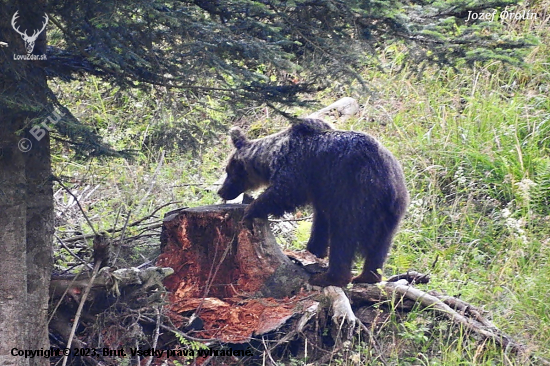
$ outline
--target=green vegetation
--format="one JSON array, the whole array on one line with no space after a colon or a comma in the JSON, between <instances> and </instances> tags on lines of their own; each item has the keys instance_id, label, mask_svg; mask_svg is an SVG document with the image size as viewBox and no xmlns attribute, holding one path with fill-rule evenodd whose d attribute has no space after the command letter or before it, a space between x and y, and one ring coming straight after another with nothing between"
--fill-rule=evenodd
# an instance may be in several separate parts
<instances>
[{"instance_id":1,"label":"green vegetation","mask_svg":"<svg viewBox=\"0 0 550 366\"><path fill-rule=\"evenodd\" d=\"M343 95L354 96L363 105L360 114L337 127L368 132L382 141L402 161L411 195L411 206L395 242L385 269L385 276L413 269L431 274L432 280L426 287L457 296L488 311L497 326L542 356L550 357L550 209L550 57L548 23L528 29L529 24L518 22L509 31L539 33L543 39L530 53L526 67L507 67L495 62L471 69L429 68L421 78L410 72L399 47L389 46L380 57L387 69L366 68L360 72L372 93L358 94L354 85L335 84L315 96L326 106ZM96 191L81 201L96 229L103 230L140 219L162 205L172 201L182 201L158 211L157 216L175 207L211 204L219 201L211 186L220 176L230 148L224 132L212 126L238 124L248 127L260 136L282 129L287 122L262 108L252 109L240 120L225 120L224 103L204 98L197 105L203 112L188 131L197 149L189 152L177 144L177 136L167 139L162 127L186 124L185 115L178 114L171 95L137 92L131 96L111 89L93 76L88 81L57 85L63 103L76 115L93 125L98 133L116 149L134 149L139 152L131 162L122 159L75 161L62 142L54 147L54 174L70 179L74 192L82 192L88 184ZM403 319L392 317L375 333L387 360L396 365L521 365L527 363L490 344L483 344L462 335L461 330L417 309ZM68 207L58 218L58 232L68 238L73 231L90 232L77 208L66 204L70 197L61 190L56 196L58 208ZM332 364L377 364L375 351L356 343L354 356ZM292 247L305 245L308 224L299 226L295 242L284 243ZM151 247L141 247L136 250L157 250L158 237L151 236L144 241ZM293 109L293 113L304 115L313 109ZM129 227L125 236L136 235ZM218 136L213 142L205 137Z\"/></svg>"}]
</instances>

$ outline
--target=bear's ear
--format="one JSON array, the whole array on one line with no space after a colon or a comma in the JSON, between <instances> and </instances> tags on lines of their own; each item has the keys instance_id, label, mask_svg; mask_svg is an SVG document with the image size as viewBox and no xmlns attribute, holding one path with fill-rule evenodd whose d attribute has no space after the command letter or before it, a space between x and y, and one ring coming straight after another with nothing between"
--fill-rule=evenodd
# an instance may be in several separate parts
<instances>
[{"instance_id":1,"label":"bear's ear","mask_svg":"<svg viewBox=\"0 0 550 366\"><path fill-rule=\"evenodd\" d=\"M232 127L229 133L233 144L235 148L240 149L248 144L249 142L244 132L238 127Z\"/></svg>"}]
</instances>

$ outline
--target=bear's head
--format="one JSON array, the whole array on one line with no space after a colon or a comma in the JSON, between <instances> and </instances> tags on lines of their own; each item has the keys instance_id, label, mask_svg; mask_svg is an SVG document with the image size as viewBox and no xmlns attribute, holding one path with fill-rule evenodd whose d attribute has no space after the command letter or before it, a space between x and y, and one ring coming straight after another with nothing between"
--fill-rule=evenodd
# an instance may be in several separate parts
<instances>
[{"instance_id":1,"label":"bear's head","mask_svg":"<svg viewBox=\"0 0 550 366\"><path fill-rule=\"evenodd\" d=\"M236 150L230 158L226 168L226 177L224 182L218 192L218 194L222 199L227 200L234 199L244 192L258 188L257 180L247 156L247 148L251 143L241 129L237 127L233 127L230 131L230 136L233 144Z\"/></svg>"}]
</instances>

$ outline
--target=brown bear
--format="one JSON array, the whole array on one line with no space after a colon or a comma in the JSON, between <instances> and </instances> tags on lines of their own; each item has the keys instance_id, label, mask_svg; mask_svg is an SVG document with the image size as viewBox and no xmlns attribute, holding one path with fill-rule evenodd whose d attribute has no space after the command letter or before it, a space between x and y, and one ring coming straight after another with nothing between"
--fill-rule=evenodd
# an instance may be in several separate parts
<instances>
[{"instance_id":1,"label":"brown bear","mask_svg":"<svg viewBox=\"0 0 550 366\"><path fill-rule=\"evenodd\" d=\"M373 137L365 133L332 129L331 125L320 120L305 119L283 131L257 140L248 140L240 128L231 128L230 135L236 150L230 158L226 168L227 176L218 193L225 200L233 199L244 192L266 186L265 191L245 209L244 221L250 222L255 218L266 218L270 214L278 216L307 204L312 204L314 216L311 235L307 245L309 251L319 257L326 257L330 246L329 266L327 272L312 276L309 283L320 286L346 286L352 279L351 270L354 257L358 254L365 259L362 273L353 279L353 283L375 283L381 280L380 272L399 224L405 213L409 198L402 169L395 157Z\"/></svg>"}]
</instances>

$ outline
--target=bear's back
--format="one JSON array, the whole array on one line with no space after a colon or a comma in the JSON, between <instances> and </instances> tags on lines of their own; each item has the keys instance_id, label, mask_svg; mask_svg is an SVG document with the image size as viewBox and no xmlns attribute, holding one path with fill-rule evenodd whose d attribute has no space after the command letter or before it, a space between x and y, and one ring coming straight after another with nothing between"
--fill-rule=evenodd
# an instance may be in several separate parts
<instances>
[{"instance_id":1,"label":"bear's back","mask_svg":"<svg viewBox=\"0 0 550 366\"><path fill-rule=\"evenodd\" d=\"M296 174L303 174L308 187L315 196L316 191L319 195L354 195L371 189L380 193L379 199L393 201L407 196L404 175L400 164L390 151L383 146L377 139L363 132L336 130L324 130L294 138L289 139L289 152L291 158L286 157L284 162L294 162ZM339 187L340 192L335 192L335 187Z\"/></svg>"},{"instance_id":2,"label":"bear's back","mask_svg":"<svg viewBox=\"0 0 550 366\"><path fill-rule=\"evenodd\" d=\"M308 134L302 134L298 136L290 136L289 142L290 144L289 149L301 155L305 159L312 161L326 161L342 162L354 160L375 159L381 154L387 155L389 153L374 137L362 132L339 130L331 130L316 131Z\"/></svg>"}]
</instances>

